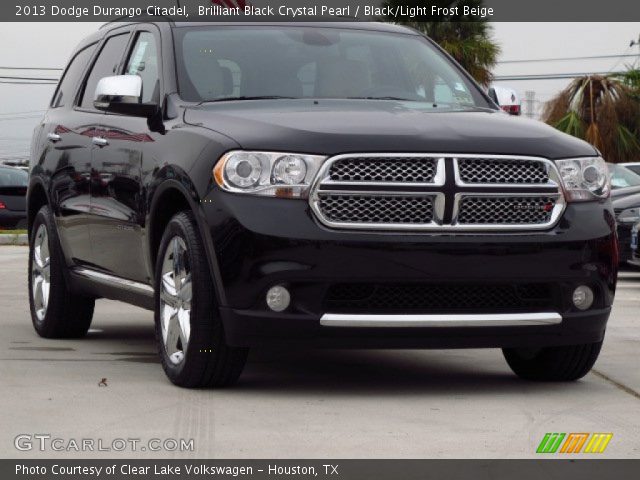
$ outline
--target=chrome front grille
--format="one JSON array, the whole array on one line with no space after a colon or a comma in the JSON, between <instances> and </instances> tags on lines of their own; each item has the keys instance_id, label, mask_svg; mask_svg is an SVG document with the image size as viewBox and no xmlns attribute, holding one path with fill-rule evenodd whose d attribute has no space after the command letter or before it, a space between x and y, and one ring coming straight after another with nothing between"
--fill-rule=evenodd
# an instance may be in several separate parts
<instances>
[{"instance_id":1,"label":"chrome front grille","mask_svg":"<svg viewBox=\"0 0 640 480\"><path fill-rule=\"evenodd\" d=\"M433 196L417 195L352 194L319 193L319 204L323 216L333 223L340 224L400 225L409 225L413 224L422 225L432 223L434 215Z\"/></svg>"},{"instance_id":2,"label":"chrome front grille","mask_svg":"<svg viewBox=\"0 0 640 480\"><path fill-rule=\"evenodd\" d=\"M462 158L457 160L457 169L460 182L467 184L522 184L526 185L545 184L549 183L549 173L545 164L535 160L520 160L505 158Z\"/></svg>"},{"instance_id":3,"label":"chrome front grille","mask_svg":"<svg viewBox=\"0 0 640 480\"><path fill-rule=\"evenodd\" d=\"M331 228L369 230L439 230L444 231L539 230L551 228L556 224L564 210L565 203L557 170L553 162L545 159L528 157L478 155L391 154L348 154L328 158L311 187L310 202L312 210L321 223Z\"/></svg>"},{"instance_id":4,"label":"chrome front grille","mask_svg":"<svg viewBox=\"0 0 640 480\"><path fill-rule=\"evenodd\" d=\"M348 157L339 159L332 163L329 172L329 179L334 182L378 182L399 183L403 182L410 183L433 183L437 169L437 162L435 158L423 156L419 157L371 157L364 156L360 157Z\"/></svg>"}]
</instances>

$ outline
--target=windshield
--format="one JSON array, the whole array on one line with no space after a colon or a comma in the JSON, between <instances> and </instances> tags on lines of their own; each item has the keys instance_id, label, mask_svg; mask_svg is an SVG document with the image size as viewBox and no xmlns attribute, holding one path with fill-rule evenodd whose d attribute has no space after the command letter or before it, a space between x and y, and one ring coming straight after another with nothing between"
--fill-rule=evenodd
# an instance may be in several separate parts
<instances>
[{"instance_id":1,"label":"windshield","mask_svg":"<svg viewBox=\"0 0 640 480\"><path fill-rule=\"evenodd\" d=\"M640 186L640 176L627 168L622 166L613 164L608 165L611 178L611 185L613 189L620 188L635 186Z\"/></svg>"},{"instance_id":2,"label":"windshield","mask_svg":"<svg viewBox=\"0 0 640 480\"><path fill-rule=\"evenodd\" d=\"M414 35L352 29L285 26L210 26L176 28L176 52L178 64L179 89L182 98L189 101L218 101L234 99L281 98L389 99L419 102L430 108L464 109L490 106L476 87L443 55L424 38Z\"/></svg>"},{"instance_id":3,"label":"windshield","mask_svg":"<svg viewBox=\"0 0 640 480\"><path fill-rule=\"evenodd\" d=\"M0 187L27 186L28 182L28 173L22 170L16 168L12 168L0 167Z\"/></svg>"}]
</instances>

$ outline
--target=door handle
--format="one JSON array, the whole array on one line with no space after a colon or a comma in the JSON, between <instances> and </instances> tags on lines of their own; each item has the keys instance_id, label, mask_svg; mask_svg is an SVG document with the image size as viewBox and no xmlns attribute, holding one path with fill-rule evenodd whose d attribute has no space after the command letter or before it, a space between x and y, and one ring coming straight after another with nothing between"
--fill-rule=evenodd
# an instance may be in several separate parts
<instances>
[{"instance_id":1,"label":"door handle","mask_svg":"<svg viewBox=\"0 0 640 480\"><path fill-rule=\"evenodd\" d=\"M94 145L101 146L101 147L104 146L108 145L108 140L102 137L92 137L92 142Z\"/></svg>"},{"instance_id":2,"label":"door handle","mask_svg":"<svg viewBox=\"0 0 640 480\"><path fill-rule=\"evenodd\" d=\"M61 140L61 136L59 134L53 133L49 133L48 132L47 137L49 141L54 143L57 142Z\"/></svg>"}]
</instances>

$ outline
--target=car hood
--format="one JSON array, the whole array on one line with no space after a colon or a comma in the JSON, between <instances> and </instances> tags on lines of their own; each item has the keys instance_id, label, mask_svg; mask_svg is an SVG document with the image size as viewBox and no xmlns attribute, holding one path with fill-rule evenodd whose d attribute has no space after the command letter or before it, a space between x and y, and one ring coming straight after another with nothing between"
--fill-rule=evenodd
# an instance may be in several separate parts
<instances>
[{"instance_id":1,"label":"car hood","mask_svg":"<svg viewBox=\"0 0 640 480\"><path fill-rule=\"evenodd\" d=\"M426 108L415 102L350 100L278 100L236 101L211 103L185 108L184 123L202 126L232 138L244 149L299 152L331 155L350 152L418 152L503 154L540 156L552 159L596 155L595 149L585 142L562 133L540 122L507 115L498 111L450 111Z\"/></svg>"},{"instance_id":2,"label":"car hood","mask_svg":"<svg viewBox=\"0 0 640 480\"><path fill-rule=\"evenodd\" d=\"M620 201L624 198L637 194L640 194L640 186L635 186L631 187L627 187L612 189L611 196L612 200Z\"/></svg>"}]
</instances>

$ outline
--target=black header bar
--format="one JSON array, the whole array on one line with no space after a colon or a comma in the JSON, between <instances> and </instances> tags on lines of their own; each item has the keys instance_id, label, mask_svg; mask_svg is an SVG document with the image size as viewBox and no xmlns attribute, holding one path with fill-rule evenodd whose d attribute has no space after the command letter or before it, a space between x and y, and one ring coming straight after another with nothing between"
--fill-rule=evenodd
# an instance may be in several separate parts
<instances>
[{"instance_id":1,"label":"black header bar","mask_svg":"<svg viewBox=\"0 0 640 480\"><path fill-rule=\"evenodd\" d=\"M169 17L178 22L229 21L283 22L298 21L343 21L408 20L417 22L451 20L469 21L486 20L490 21L537 22L619 22L640 21L640 2L636 0L456 0L450 10L441 6L448 2L441 0L402 0L389 2L381 0L132 0L17 0L0 2L0 20L6 22L52 22L73 21L108 22L119 18L148 17L156 21L164 21Z\"/></svg>"}]
</instances>

